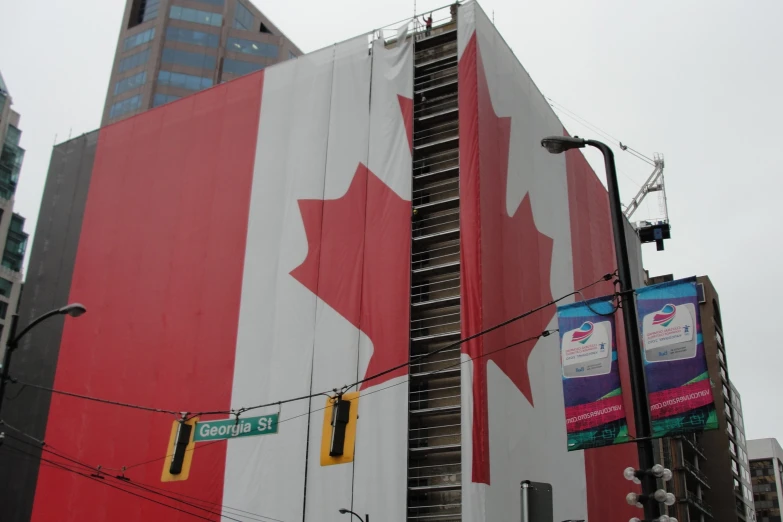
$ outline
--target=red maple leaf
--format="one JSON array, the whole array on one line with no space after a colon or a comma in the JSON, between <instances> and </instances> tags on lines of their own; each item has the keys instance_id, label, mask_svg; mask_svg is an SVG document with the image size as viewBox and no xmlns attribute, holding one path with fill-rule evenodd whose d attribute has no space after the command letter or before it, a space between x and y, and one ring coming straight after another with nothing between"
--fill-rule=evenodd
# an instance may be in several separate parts
<instances>
[{"instance_id":1,"label":"red maple leaf","mask_svg":"<svg viewBox=\"0 0 783 522\"><path fill-rule=\"evenodd\" d=\"M550 276L553 240L540 232L535 224L529 194L525 195L516 211L509 215L506 202L511 121L510 117L498 117L493 108L483 65L474 34L460 60L460 98L461 192L467 196L461 201L462 222L463 314L464 336L469 336L551 301ZM473 482L489 483L489 449L486 363L491 360L506 374L532 405L534 401L527 363L536 341L485 355L540 333L545 329L555 312L548 308L464 344L462 349L474 360L473 402Z\"/></svg>"},{"instance_id":2,"label":"red maple leaf","mask_svg":"<svg viewBox=\"0 0 783 522\"><path fill-rule=\"evenodd\" d=\"M360 164L345 195L335 200L298 200L308 242L308 254L303 263L290 274L370 338L374 347L365 376L371 375L406 362L408 358L410 272L411 202L400 197L364 166ZM407 373L407 367L402 368L367 382L364 387L370 387Z\"/></svg>"}]
</instances>

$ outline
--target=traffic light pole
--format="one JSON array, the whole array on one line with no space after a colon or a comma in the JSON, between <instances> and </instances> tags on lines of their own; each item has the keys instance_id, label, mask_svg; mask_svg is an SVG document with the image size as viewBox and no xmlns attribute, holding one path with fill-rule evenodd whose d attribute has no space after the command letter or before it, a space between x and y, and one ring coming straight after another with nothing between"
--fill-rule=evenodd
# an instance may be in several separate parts
<instances>
[{"instance_id":1,"label":"traffic light pole","mask_svg":"<svg viewBox=\"0 0 783 522\"><path fill-rule=\"evenodd\" d=\"M616 168L612 150L602 142L586 139L586 144L598 148L604 156L607 184L610 201L610 208L616 254L621 297L620 301L622 307L631 384L636 434L638 450L639 468L643 470L651 469L654 464L653 444L650 438L652 431L643 360L638 325L636 304L634 296L624 223L625 218L622 210L617 182ZM640 478L642 485L642 492L651 495L657 488L656 478L649 474ZM655 520L659 515L657 503L644 503L645 520Z\"/></svg>"}]
</instances>

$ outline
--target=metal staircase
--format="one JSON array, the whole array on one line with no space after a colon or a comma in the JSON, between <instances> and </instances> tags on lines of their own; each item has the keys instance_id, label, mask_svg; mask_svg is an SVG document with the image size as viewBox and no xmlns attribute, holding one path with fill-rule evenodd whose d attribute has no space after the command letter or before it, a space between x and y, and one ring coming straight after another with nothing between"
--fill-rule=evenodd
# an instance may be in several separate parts
<instances>
[{"instance_id":1,"label":"metal staircase","mask_svg":"<svg viewBox=\"0 0 783 522\"><path fill-rule=\"evenodd\" d=\"M452 25L434 29L431 36L416 38L414 62L414 112L412 205L414 210L412 229L411 327L410 358L435 351L460 339L460 301L459 156L457 68L457 29ZM461 521L461 448L460 347L455 347L410 365L408 481L408 521L426 521L445 522Z\"/></svg>"}]
</instances>

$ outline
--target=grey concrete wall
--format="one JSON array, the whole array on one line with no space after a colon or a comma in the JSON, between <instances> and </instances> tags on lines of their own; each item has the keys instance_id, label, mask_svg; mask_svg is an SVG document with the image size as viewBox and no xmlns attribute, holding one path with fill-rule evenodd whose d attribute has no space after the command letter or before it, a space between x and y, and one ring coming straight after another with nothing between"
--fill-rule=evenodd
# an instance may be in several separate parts
<instances>
[{"instance_id":1,"label":"grey concrete wall","mask_svg":"<svg viewBox=\"0 0 783 522\"><path fill-rule=\"evenodd\" d=\"M25 286L25 294L19 310L21 328L40 314L67 304L68 300L82 222L98 139L98 130L54 147L43 195ZM9 448L40 455L40 450L13 438L23 438L6 426L5 450L0 451L0 518L5 522L26 522L30 519L39 466L38 461L24 456ZM55 317L39 325L26 336L14 354L10 370L11 376L21 381L48 387L53 385L64 321L63 317ZM32 388L20 389L19 385L11 385L7 388L7 398L2 407L2 417L8 424L38 439L44 439L51 396L48 392Z\"/></svg>"}]
</instances>

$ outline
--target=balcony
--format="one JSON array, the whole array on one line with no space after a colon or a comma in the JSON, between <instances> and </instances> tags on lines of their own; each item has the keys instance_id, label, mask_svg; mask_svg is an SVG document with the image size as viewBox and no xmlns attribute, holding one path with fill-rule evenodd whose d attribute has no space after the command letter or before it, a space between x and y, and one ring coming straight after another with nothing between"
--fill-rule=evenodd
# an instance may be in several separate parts
<instances>
[{"instance_id":1,"label":"balcony","mask_svg":"<svg viewBox=\"0 0 783 522\"><path fill-rule=\"evenodd\" d=\"M683 436L674 437L683 441L690 447L703 459L707 458L703 447L691 440L687 437Z\"/></svg>"},{"instance_id":2,"label":"balcony","mask_svg":"<svg viewBox=\"0 0 783 522\"><path fill-rule=\"evenodd\" d=\"M710 489L707 476L693 465L686 461L683 465L675 469L681 471L686 472L695 478L704 487Z\"/></svg>"},{"instance_id":3,"label":"balcony","mask_svg":"<svg viewBox=\"0 0 783 522\"><path fill-rule=\"evenodd\" d=\"M692 505L701 511L707 516L712 517L712 509L710 505L705 502L697 496L689 491L686 491L685 499L680 499L680 502L686 502L691 505Z\"/></svg>"}]
</instances>

